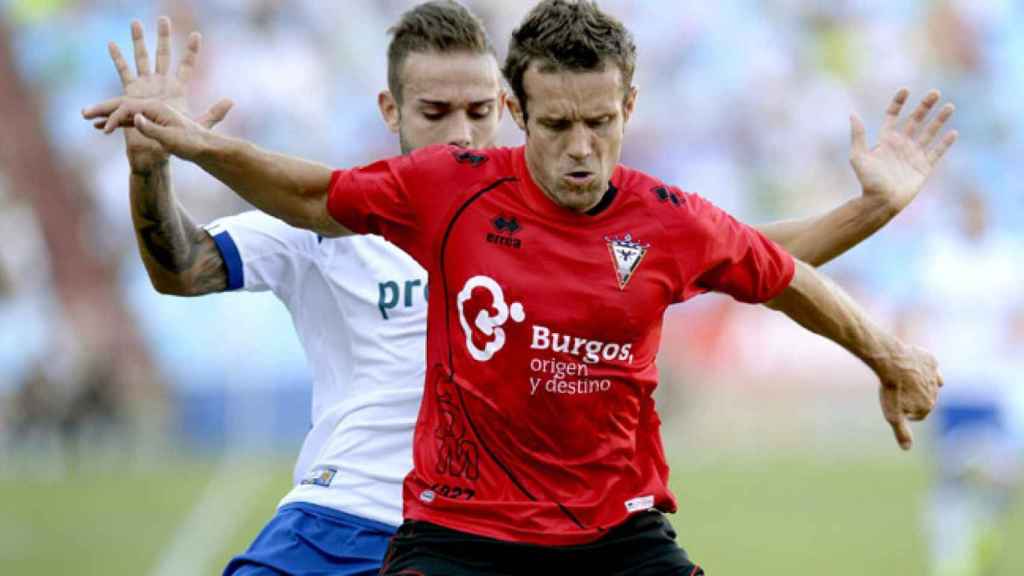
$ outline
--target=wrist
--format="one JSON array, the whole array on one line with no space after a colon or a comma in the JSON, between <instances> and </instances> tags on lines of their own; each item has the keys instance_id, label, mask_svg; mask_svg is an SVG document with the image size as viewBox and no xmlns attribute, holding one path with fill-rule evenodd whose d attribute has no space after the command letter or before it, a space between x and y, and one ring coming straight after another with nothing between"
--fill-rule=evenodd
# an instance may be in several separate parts
<instances>
[{"instance_id":1,"label":"wrist","mask_svg":"<svg viewBox=\"0 0 1024 576\"><path fill-rule=\"evenodd\" d=\"M130 172L131 176L143 178L147 178L153 175L153 174L167 169L169 165L169 158L165 157L158 160L141 163L134 163L130 162Z\"/></svg>"},{"instance_id":2,"label":"wrist","mask_svg":"<svg viewBox=\"0 0 1024 576\"><path fill-rule=\"evenodd\" d=\"M899 366L899 359L906 355L906 345L898 339L888 334L883 334L877 344L877 349L873 351L863 359L868 366L878 375L883 383L889 381L888 375Z\"/></svg>"},{"instance_id":3,"label":"wrist","mask_svg":"<svg viewBox=\"0 0 1024 576\"><path fill-rule=\"evenodd\" d=\"M896 216L905 206L896 199L895 195L867 189L862 189L861 202L865 204L863 212L886 223Z\"/></svg>"}]
</instances>

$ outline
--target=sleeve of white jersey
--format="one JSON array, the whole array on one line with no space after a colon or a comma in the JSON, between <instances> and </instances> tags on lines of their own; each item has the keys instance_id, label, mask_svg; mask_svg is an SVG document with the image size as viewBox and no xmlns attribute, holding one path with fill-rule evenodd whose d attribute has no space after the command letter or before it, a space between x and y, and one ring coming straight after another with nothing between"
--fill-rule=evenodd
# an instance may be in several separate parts
<instances>
[{"instance_id":1,"label":"sleeve of white jersey","mask_svg":"<svg viewBox=\"0 0 1024 576\"><path fill-rule=\"evenodd\" d=\"M252 211L216 220L205 227L213 239L224 261L227 274L227 291L242 290L253 292L272 291L284 298L289 298L294 291L306 267L313 265L312 257L321 239L315 233L293 227L278 219L258 211Z\"/></svg>"}]
</instances>

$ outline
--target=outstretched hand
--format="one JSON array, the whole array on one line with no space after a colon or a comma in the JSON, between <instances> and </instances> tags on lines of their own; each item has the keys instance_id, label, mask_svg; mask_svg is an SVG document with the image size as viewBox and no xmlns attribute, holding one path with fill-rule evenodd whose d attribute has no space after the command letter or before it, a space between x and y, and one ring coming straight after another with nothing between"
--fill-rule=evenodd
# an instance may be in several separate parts
<instances>
[{"instance_id":1,"label":"outstretched hand","mask_svg":"<svg viewBox=\"0 0 1024 576\"><path fill-rule=\"evenodd\" d=\"M207 126L190 118L163 101L127 98L120 98L109 102L112 109L107 119L106 131L110 132L119 127L137 132L140 137L147 140L147 145L154 146L165 159L167 155L173 155L186 160L196 160L206 147L210 133L209 126L216 123L218 116L222 118L226 107L218 105L207 114Z\"/></svg>"},{"instance_id":2,"label":"outstretched hand","mask_svg":"<svg viewBox=\"0 0 1024 576\"><path fill-rule=\"evenodd\" d=\"M201 46L201 35L194 31L188 39L186 52L174 75L169 74L171 55L171 22L166 16L158 19L158 38L155 68L152 73L141 23L134 20L131 25L135 64L135 74L131 70L114 41L108 44L109 53L124 87L124 95L83 109L83 117L93 121L95 127L109 133L120 126L124 128L128 158L133 172L145 173L166 162L168 155L177 149L186 154L190 149L188 139L171 139L165 142L157 141L147 135L135 122L135 114L153 114L150 118L159 127L172 127L195 129L209 129L221 121L233 105L230 100L221 100L202 115L192 120L183 115L187 112L186 93Z\"/></svg>"},{"instance_id":3,"label":"outstretched hand","mask_svg":"<svg viewBox=\"0 0 1024 576\"><path fill-rule=\"evenodd\" d=\"M939 91L933 90L926 95L909 118L901 121L900 114L910 94L906 88L899 90L888 107L877 146L868 148L864 124L856 114L850 116L852 145L850 161L866 196L880 199L897 212L905 208L918 194L942 157L958 138L956 130L946 132L939 139L939 134L955 110L953 104L947 102L929 122L927 118L941 98Z\"/></svg>"}]
</instances>

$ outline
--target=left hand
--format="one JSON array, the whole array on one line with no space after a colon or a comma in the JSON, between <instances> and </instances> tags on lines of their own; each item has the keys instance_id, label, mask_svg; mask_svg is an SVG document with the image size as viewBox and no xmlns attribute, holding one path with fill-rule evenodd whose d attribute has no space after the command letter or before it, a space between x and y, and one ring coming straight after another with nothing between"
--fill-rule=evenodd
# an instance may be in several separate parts
<instances>
[{"instance_id":1,"label":"left hand","mask_svg":"<svg viewBox=\"0 0 1024 576\"><path fill-rule=\"evenodd\" d=\"M200 50L202 37L198 32L193 32L188 39L186 52L174 74L170 72L171 50L171 21L165 16L158 19L158 37L155 66L152 71L141 22L135 20L131 24L135 63L135 74L130 68L116 43L110 42L107 47L124 89L124 95L83 109L83 117L94 122L95 127L109 133L123 126L128 158L133 172L144 173L167 161L166 147L144 135L134 127L132 116L141 110L125 104L142 102L161 103L181 113L187 113L186 94ZM211 128L224 118L232 106L232 102L224 98L204 114L192 120L206 128ZM165 125L168 114L163 114L161 124Z\"/></svg>"},{"instance_id":2,"label":"left hand","mask_svg":"<svg viewBox=\"0 0 1024 576\"><path fill-rule=\"evenodd\" d=\"M935 359L927 350L912 346L899 345L897 351L873 367L880 379L879 398L884 418L890 425L901 448L908 450L912 447L913 438L908 422L924 420L934 407L938 398L939 390L944 384Z\"/></svg>"},{"instance_id":3,"label":"left hand","mask_svg":"<svg viewBox=\"0 0 1024 576\"><path fill-rule=\"evenodd\" d=\"M856 114L851 115L851 145L850 162L862 186L864 196L882 202L896 212L902 211L916 197L940 160L957 139L958 133L954 130L947 132L936 142L937 137L955 109L952 103L945 104L931 121L926 123L929 114L941 98L939 90L931 90L908 119L901 121L900 114L910 92L905 88L898 91L888 108L878 143L875 147L869 148L866 139L864 124Z\"/></svg>"}]
</instances>

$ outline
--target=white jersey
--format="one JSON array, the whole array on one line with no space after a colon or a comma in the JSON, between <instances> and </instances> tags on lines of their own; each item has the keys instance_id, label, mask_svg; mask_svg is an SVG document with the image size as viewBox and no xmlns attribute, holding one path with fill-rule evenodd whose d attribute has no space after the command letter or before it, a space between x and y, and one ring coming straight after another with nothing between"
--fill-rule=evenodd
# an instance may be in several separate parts
<instances>
[{"instance_id":1,"label":"white jersey","mask_svg":"<svg viewBox=\"0 0 1024 576\"><path fill-rule=\"evenodd\" d=\"M395 526L402 522L402 481L412 467L411 445L424 382L427 274L412 258L379 236L357 236L329 239L291 226L263 213L254 211L218 220L207 226L225 260L229 290L272 291L288 309L313 374L311 428L306 437L294 471L294 487L280 503L308 502Z\"/></svg>"},{"instance_id":2,"label":"white jersey","mask_svg":"<svg viewBox=\"0 0 1024 576\"><path fill-rule=\"evenodd\" d=\"M1019 255L1021 245L1011 238L993 233L975 241L944 235L931 238L926 247L921 278L923 285L922 293L927 302L927 330L924 336L926 346L935 354L946 383L942 396L963 401L994 401L1001 404L1019 385L1019 376L1006 368L1021 354L1013 342L1011 320L1024 305L1020 287L1024 279L1014 261Z\"/></svg>"}]
</instances>

